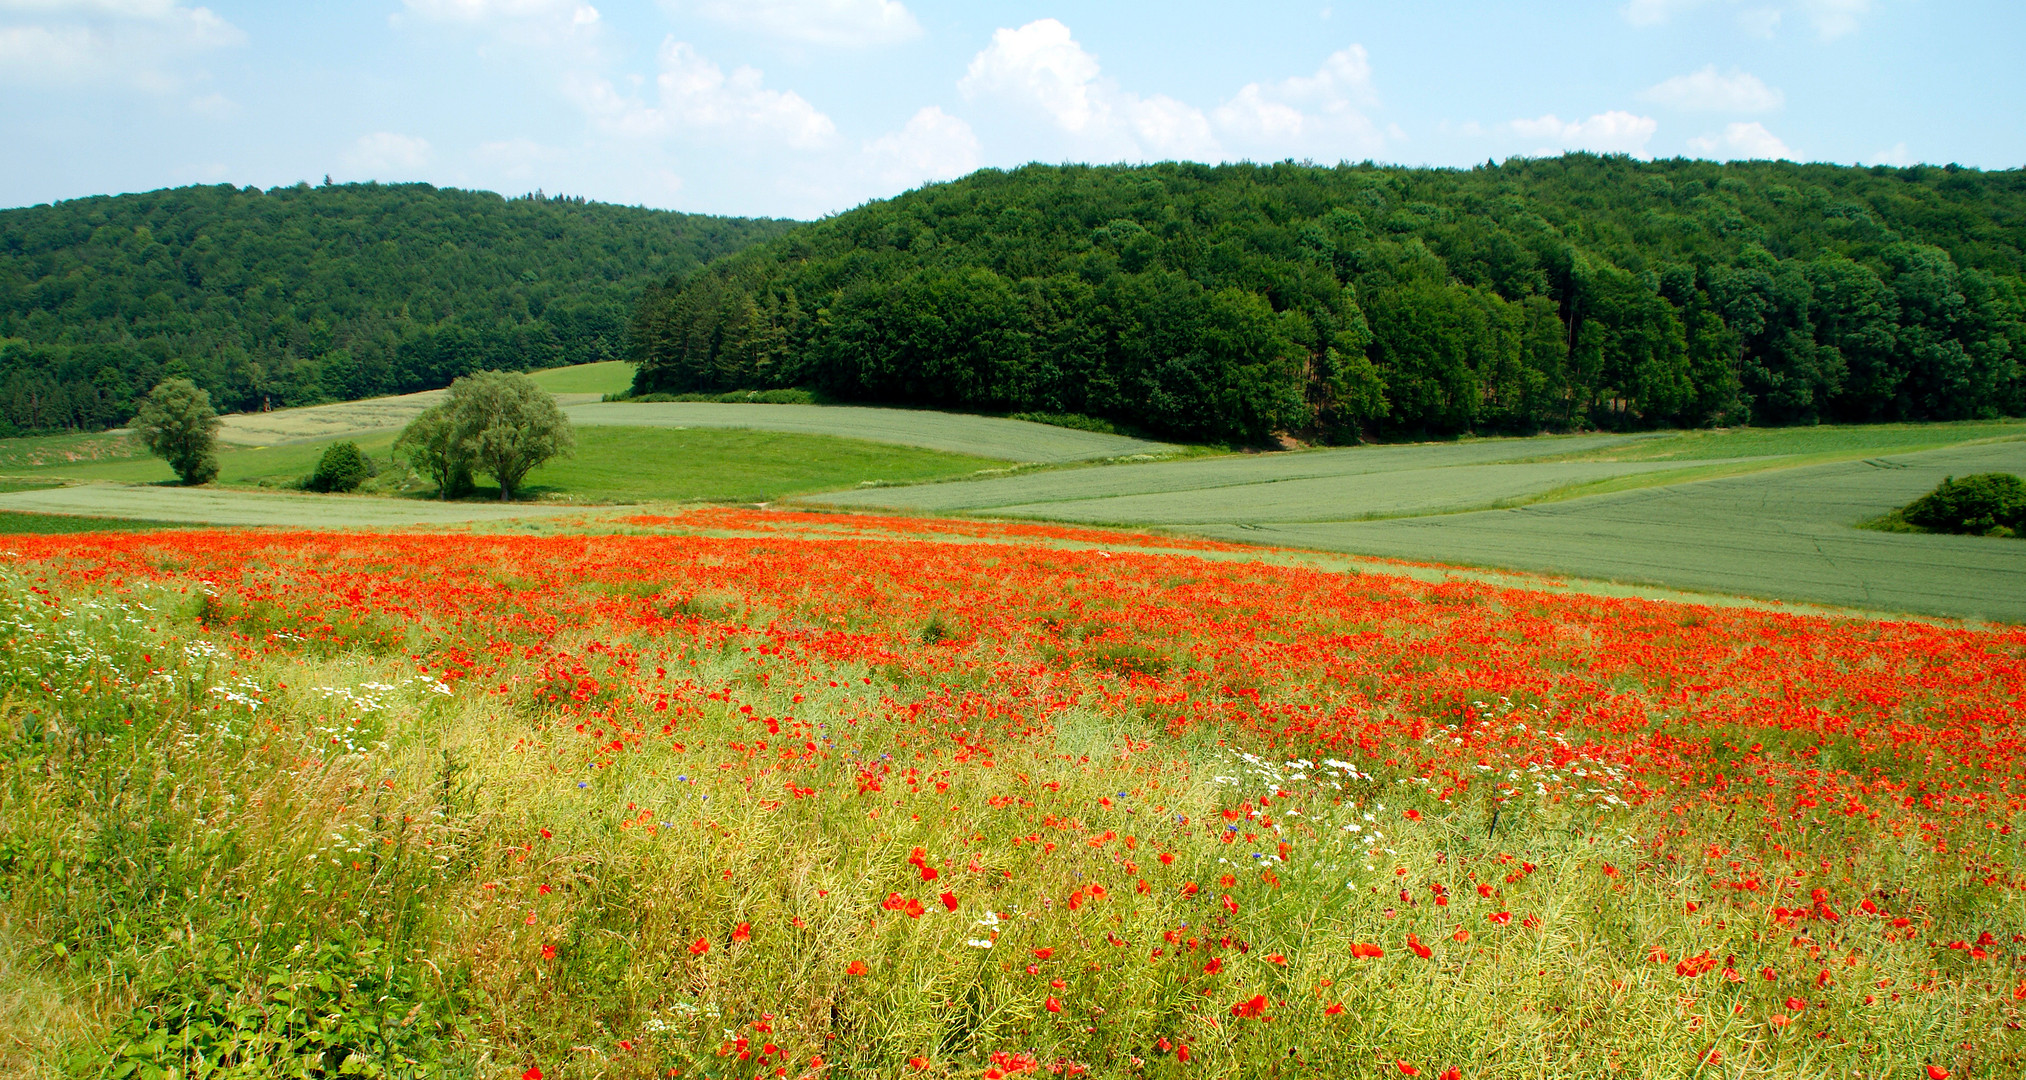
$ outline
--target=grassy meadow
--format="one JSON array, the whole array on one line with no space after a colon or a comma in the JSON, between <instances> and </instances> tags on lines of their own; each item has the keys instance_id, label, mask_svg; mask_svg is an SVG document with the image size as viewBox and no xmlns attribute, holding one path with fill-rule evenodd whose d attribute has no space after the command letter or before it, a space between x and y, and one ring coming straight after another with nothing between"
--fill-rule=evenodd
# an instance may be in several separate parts
<instances>
[{"instance_id":1,"label":"grassy meadow","mask_svg":"<svg viewBox=\"0 0 2026 1080\"><path fill-rule=\"evenodd\" d=\"M0 1073L22 1076L895 1077L2010 1077L2026 1067L2018 929L2026 924L2025 804L2010 702L2024 692L2021 634L1617 600L1227 562L1140 549L1145 539L1042 525L964 525L960 544L927 521L710 511L634 522L635 536L364 536L200 532L86 539L17 537L0 592Z\"/></svg>"},{"instance_id":2,"label":"grassy meadow","mask_svg":"<svg viewBox=\"0 0 2026 1080\"><path fill-rule=\"evenodd\" d=\"M550 393L559 395L592 394L602 395L622 393L631 387L636 365L623 361L607 361L541 370L529 373L535 382Z\"/></svg>"},{"instance_id":3,"label":"grassy meadow","mask_svg":"<svg viewBox=\"0 0 2026 1080\"><path fill-rule=\"evenodd\" d=\"M1989 538L1894 535L1856 528L1930 490L1946 476L1989 471L2026 473L2026 424L2012 421L1493 439L1200 459L1112 468L1040 472L961 484L821 494L806 501L841 508L999 516L1117 526L1147 526L1230 541L1538 573L1922 615L2026 622L2026 564L2013 546Z\"/></svg>"},{"instance_id":4,"label":"grassy meadow","mask_svg":"<svg viewBox=\"0 0 2026 1080\"><path fill-rule=\"evenodd\" d=\"M584 427L578 430L575 454L535 470L526 481L528 497L591 503L647 501L759 501L868 484L897 484L965 476L1009 464L993 459L836 437L721 429L629 428ZM223 446L219 454L220 474L212 487L286 490L312 473L329 440L260 446ZM67 461L9 469L7 475L25 485L57 482L176 485L175 473L160 458L138 457ZM424 499L432 493L427 483L390 454L397 431L383 431L353 438L381 471L367 489L375 494ZM118 489L106 489L107 511L118 512ZM496 497L497 489L482 483L476 498Z\"/></svg>"}]
</instances>

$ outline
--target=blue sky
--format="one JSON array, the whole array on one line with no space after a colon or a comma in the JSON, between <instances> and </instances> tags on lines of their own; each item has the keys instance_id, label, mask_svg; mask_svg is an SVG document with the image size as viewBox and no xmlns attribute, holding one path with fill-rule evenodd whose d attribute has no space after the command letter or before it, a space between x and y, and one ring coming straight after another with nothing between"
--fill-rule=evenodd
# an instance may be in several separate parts
<instances>
[{"instance_id":1,"label":"blue sky","mask_svg":"<svg viewBox=\"0 0 2026 1080\"><path fill-rule=\"evenodd\" d=\"M322 179L426 182L518 194L534 190L699 212L814 217L980 167L1049 161L1345 159L1452 166L1577 148L1645 155L2026 167L2026 4L2013 0L1618 0L1608 3L1376 3L1306 0L1035 3L1006 0L295 0L0 0L0 207L198 182L274 185Z\"/></svg>"}]
</instances>

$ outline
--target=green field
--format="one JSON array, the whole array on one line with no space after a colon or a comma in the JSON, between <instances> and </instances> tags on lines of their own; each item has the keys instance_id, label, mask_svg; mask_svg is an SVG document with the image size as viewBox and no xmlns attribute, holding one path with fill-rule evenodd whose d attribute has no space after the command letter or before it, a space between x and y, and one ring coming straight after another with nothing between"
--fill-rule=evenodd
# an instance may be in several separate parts
<instances>
[{"instance_id":1,"label":"green field","mask_svg":"<svg viewBox=\"0 0 2026 1080\"><path fill-rule=\"evenodd\" d=\"M186 527L186 523L7 511L0 511L0 535L49 535L94 532L133 532Z\"/></svg>"},{"instance_id":2,"label":"green field","mask_svg":"<svg viewBox=\"0 0 2026 1080\"><path fill-rule=\"evenodd\" d=\"M835 506L1167 527L1223 539L1419 561L1543 572L1631 583L1900 612L2026 622L2026 544L2004 540L1880 533L1854 527L1914 499L1948 475L1990 471L2026 473L2026 424L2014 422L1758 430L1501 440L1329 450L1040 473L968 483L840 493L807 500Z\"/></svg>"},{"instance_id":3,"label":"green field","mask_svg":"<svg viewBox=\"0 0 2026 1080\"><path fill-rule=\"evenodd\" d=\"M1176 447L1144 440L1001 418L921 410L834 406L668 402L616 402L572 406L565 411L579 428L592 426L734 428L844 437L1022 463L1061 463L1175 452Z\"/></svg>"},{"instance_id":4,"label":"green field","mask_svg":"<svg viewBox=\"0 0 2026 1080\"><path fill-rule=\"evenodd\" d=\"M636 365L623 361L608 361L531 372L531 376L538 385L555 395L592 394L604 395L623 392L630 388Z\"/></svg>"},{"instance_id":5,"label":"green field","mask_svg":"<svg viewBox=\"0 0 2026 1080\"><path fill-rule=\"evenodd\" d=\"M1859 461L1805 467L1498 511L1369 522L1206 526L1191 531L1229 539L1433 562L1509 568L1891 611L2026 622L2026 543L2008 539L1876 532L1853 526L1928 491L1945 476L1995 470L2026 474L2026 441L1920 452L1884 459L1886 467Z\"/></svg>"},{"instance_id":6,"label":"green field","mask_svg":"<svg viewBox=\"0 0 2026 1080\"><path fill-rule=\"evenodd\" d=\"M145 451L136 440L124 433L94 433L0 439L0 477L25 470L40 470L50 466L61 466L95 462L125 460L144 457Z\"/></svg>"},{"instance_id":7,"label":"green field","mask_svg":"<svg viewBox=\"0 0 2026 1080\"><path fill-rule=\"evenodd\" d=\"M576 505L654 501L757 502L866 484L901 484L963 476L1007 464L1002 461L853 439L743 430L587 427L579 430L576 454L534 471L524 489L531 498ZM167 521L348 527L436 523L553 512L557 507L520 503L502 509L485 498L497 489L482 484L477 499L443 506L428 498L429 487L389 454L393 431L356 440L382 470L375 493L400 497L302 495L289 492L294 482L311 473L328 443L293 443L221 451L219 481L200 489L180 489L166 463L154 458L54 464L19 472L5 482L24 490L0 496L0 508L58 514L93 514ZM58 480L84 486L50 488Z\"/></svg>"},{"instance_id":8,"label":"green field","mask_svg":"<svg viewBox=\"0 0 2026 1080\"><path fill-rule=\"evenodd\" d=\"M221 446L219 454L220 474L217 483L226 486L280 487L311 474L329 441L283 443L270 446ZM40 465L0 470L8 479L26 480L144 484L174 484L177 476L164 460L139 454L131 457L99 460L54 461ZM388 454L397 432L386 430L353 439L384 470L390 466ZM19 440L0 441L0 454L6 454L8 444Z\"/></svg>"},{"instance_id":9,"label":"green field","mask_svg":"<svg viewBox=\"0 0 2026 1080\"><path fill-rule=\"evenodd\" d=\"M576 454L533 471L526 480L530 496L555 495L590 501L681 501L756 502L871 483L898 484L961 476L1006 465L1004 461L831 436L740 430L579 426Z\"/></svg>"},{"instance_id":10,"label":"green field","mask_svg":"<svg viewBox=\"0 0 2026 1080\"><path fill-rule=\"evenodd\" d=\"M584 515L587 508L550 504L467 501L439 502L430 499L265 492L215 487L141 486L87 484L0 496L0 517L87 516L161 523L371 530L415 526L442 526Z\"/></svg>"}]
</instances>

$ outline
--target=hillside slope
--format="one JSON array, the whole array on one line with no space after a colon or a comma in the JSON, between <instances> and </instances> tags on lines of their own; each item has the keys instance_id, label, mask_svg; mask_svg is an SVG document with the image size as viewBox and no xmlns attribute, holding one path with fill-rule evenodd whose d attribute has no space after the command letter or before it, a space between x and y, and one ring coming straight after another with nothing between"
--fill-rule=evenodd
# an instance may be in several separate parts
<instances>
[{"instance_id":1,"label":"hillside slope","mask_svg":"<svg viewBox=\"0 0 2026 1080\"><path fill-rule=\"evenodd\" d=\"M442 387L457 375L482 367L525 369L614 359L621 353L627 318L647 284L786 231L791 222L719 218L542 197L518 198L417 185L362 185L275 188L189 187L0 211L0 432L99 428L128 420L135 400L166 373L189 373L224 410L279 407Z\"/></svg>"},{"instance_id":2,"label":"hillside slope","mask_svg":"<svg viewBox=\"0 0 2026 1080\"><path fill-rule=\"evenodd\" d=\"M1462 170L1274 165L1035 166L978 173L835 216L697 272L676 275L644 300L637 321L638 392L815 386L839 397L977 409L1089 413L1183 438L1254 439L1285 429L1336 439L1706 424L1969 418L2021 410L2020 356L2026 355L2026 172L1632 160L1577 154Z\"/></svg>"}]
</instances>

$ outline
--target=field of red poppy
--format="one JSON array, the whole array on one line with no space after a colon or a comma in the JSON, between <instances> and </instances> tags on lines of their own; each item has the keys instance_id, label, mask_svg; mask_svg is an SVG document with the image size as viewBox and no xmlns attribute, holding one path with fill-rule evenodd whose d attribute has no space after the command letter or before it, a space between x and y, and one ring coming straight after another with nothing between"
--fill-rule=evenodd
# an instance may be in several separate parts
<instances>
[{"instance_id":1,"label":"field of red poppy","mask_svg":"<svg viewBox=\"0 0 2026 1080\"><path fill-rule=\"evenodd\" d=\"M629 535L352 535L228 531L0 538L0 1074L89 1076L894 1077L2011 1077L2026 1072L2025 632L1621 600L1204 558L1216 545L1044 526L713 511L632 521Z\"/></svg>"}]
</instances>

